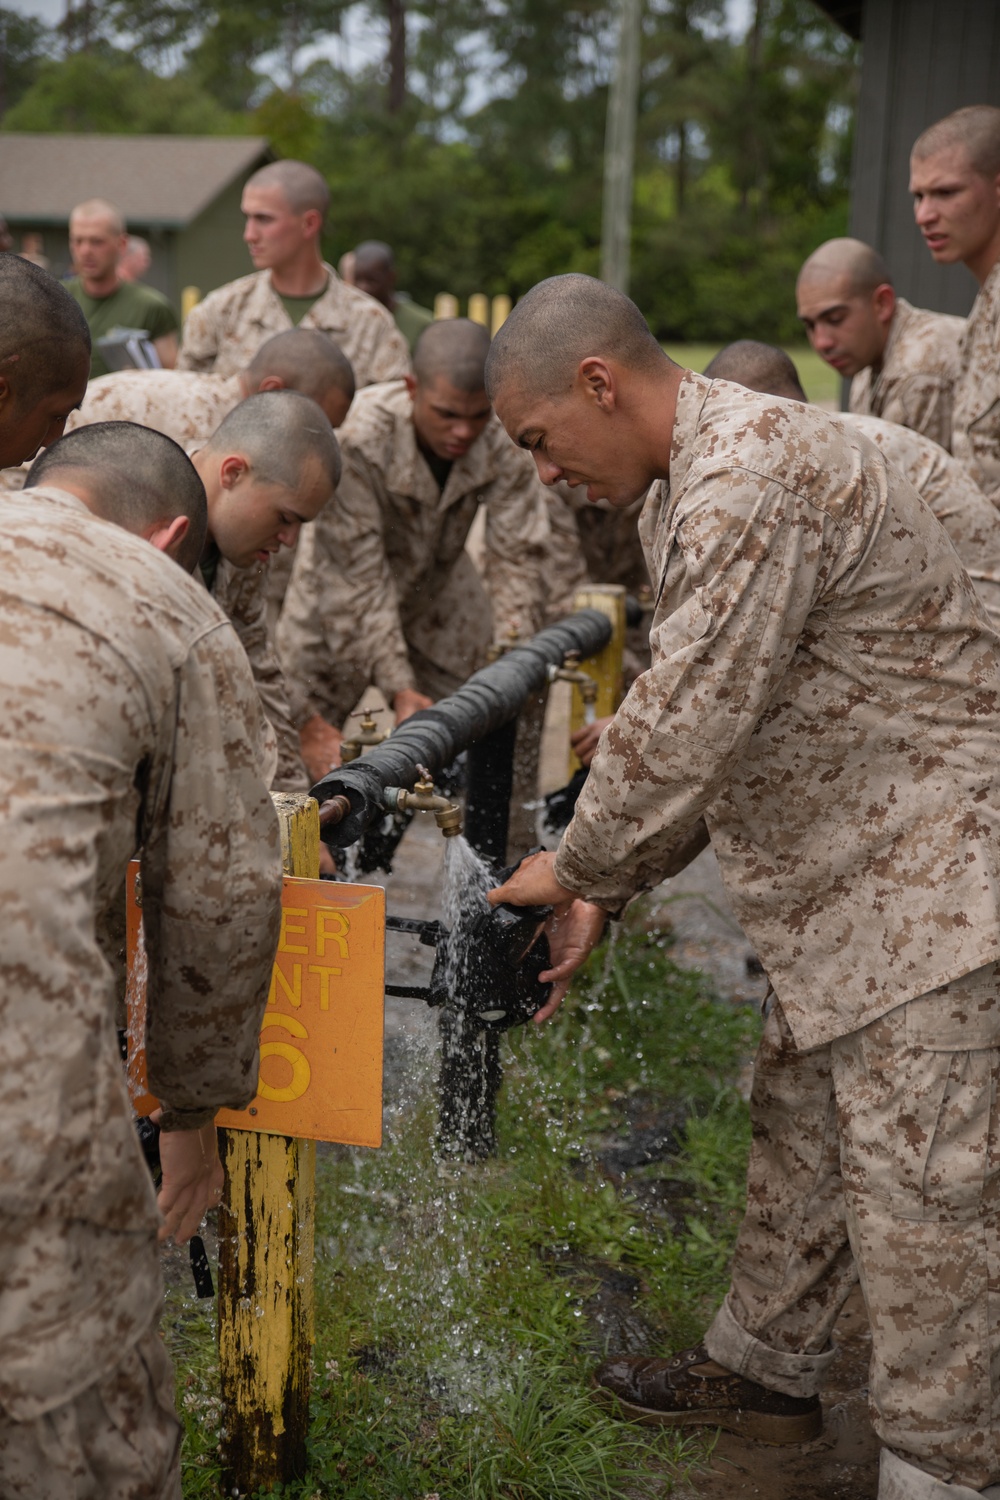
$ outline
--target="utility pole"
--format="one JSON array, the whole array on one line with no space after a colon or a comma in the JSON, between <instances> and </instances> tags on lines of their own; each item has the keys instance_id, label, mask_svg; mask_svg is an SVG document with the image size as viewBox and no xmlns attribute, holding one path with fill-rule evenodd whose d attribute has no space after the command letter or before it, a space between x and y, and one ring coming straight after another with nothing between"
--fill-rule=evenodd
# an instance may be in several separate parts
<instances>
[{"instance_id":1,"label":"utility pole","mask_svg":"<svg viewBox=\"0 0 1000 1500\"><path fill-rule=\"evenodd\" d=\"M619 0L620 22L614 72L609 94L604 161L601 276L604 281L626 294L629 288L634 155L640 63L641 0Z\"/></svg>"}]
</instances>

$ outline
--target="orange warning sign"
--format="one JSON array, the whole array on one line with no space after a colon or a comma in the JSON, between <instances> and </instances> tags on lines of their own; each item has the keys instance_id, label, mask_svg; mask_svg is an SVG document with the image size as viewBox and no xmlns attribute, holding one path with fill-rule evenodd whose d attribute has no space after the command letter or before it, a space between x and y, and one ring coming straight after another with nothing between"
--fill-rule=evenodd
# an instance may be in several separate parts
<instances>
[{"instance_id":1,"label":"orange warning sign","mask_svg":"<svg viewBox=\"0 0 1000 1500\"><path fill-rule=\"evenodd\" d=\"M284 877L281 932L261 1034L258 1094L245 1111L220 1110L218 1125L356 1145L381 1145L385 914L383 888ZM146 1114L157 1105L147 1090L143 1045L145 1005L144 954L140 949L141 906L138 897L138 861L128 867L129 1087L136 1113ZM133 1051L132 1037L141 1039Z\"/></svg>"}]
</instances>

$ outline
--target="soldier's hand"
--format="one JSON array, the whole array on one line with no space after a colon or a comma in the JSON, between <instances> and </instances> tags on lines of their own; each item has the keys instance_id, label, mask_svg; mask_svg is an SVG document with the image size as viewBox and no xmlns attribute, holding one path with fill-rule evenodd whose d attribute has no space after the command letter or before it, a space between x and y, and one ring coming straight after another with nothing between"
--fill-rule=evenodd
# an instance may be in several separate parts
<instances>
[{"instance_id":1,"label":"soldier's hand","mask_svg":"<svg viewBox=\"0 0 1000 1500\"><path fill-rule=\"evenodd\" d=\"M487 901L493 906L505 903L517 906L556 906L572 902L576 895L562 886L554 876L553 869L556 856L553 852L543 851L524 858L509 879L501 886L487 893Z\"/></svg>"},{"instance_id":2,"label":"soldier's hand","mask_svg":"<svg viewBox=\"0 0 1000 1500\"><path fill-rule=\"evenodd\" d=\"M341 762L341 751L342 733L317 714L303 725L299 732L301 754L307 770L314 783L319 781L331 770L339 766Z\"/></svg>"},{"instance_id":3,"label":"soldier's hand","mask_svg":"<svg viewBox=\"0 0 1000 1500\"><path fill-rule=\"evenodd\" d=\"M549 943L552 965L550 969L542 972L539 977L544 982L553 982L553 989L545 1006L532 1018L537 1025L543 1023L557 1010L570 986L573 976L586 960L602 936L607 920L607 913L591 903L577 899L569 903L558 906L547 921L545 929Z\"/></svg>"},{"instance_id":4,"label":"soldier's hand","mask_svg":"<svg viewBox=\"0 0 1000 1500\"><path fill-rule=\"evenodd\" d=\"M223 1189L224 1175L218 1152L217 1133L214 1123L197 1130L161 1132L159 1142L162 1182L157 1202L164 1221L158 1235L160 1242L171 1239L180 1244L187 1242L197 1230L208 1210L218 1205ZM160 1111L156 1111L150 1118L157 1122Z\"/></svg>"},{"instance_id":5,"label":"soldier's hand","mask_svg":"<svg viewBox=\"0 0 1000 1500\"><path fill-rule=\"evenodd\" d=\"M415 713L432 706L433 700L413 689L405 689L396 693L393 699L393 709L397 726Z\"/></svg>"},{"instance_id":6,"label":"soldier's hand","mask_svg":"<svg viewBox=\"0 0 1000 1500\"><path fill-rule=\"evenodd\" d=\"M590 766L602 732L612 720L612 716L607 716L577 730L570 736L570 745L585 768Z\"/></svg>"}]
</instances>

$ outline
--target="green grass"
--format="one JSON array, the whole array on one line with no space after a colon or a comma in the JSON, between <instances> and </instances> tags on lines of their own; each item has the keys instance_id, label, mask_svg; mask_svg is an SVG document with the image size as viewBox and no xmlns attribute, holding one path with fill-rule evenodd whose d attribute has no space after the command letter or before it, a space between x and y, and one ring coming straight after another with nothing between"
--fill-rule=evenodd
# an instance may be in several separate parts
<instances>
[{"instance_id":1,"label":"green grass","mask_svg":"<svg viewBox=\"0 0 1000 1500\"><path fill-rule=\"evenodd\" d=\"M798 369L800 379L810 401L828 403L838 410L840 403L840 376L807 345L787 345L786 350ZM701 373L723 346L719 344L666 344L665 349L669 356L683 366Z\"/></svg>"},{"instance_id":2,"label":"green grass","mask_svg":"<svg viewBox=\"0 0 1000 1500\"><path fill-rule=\"evenodd\" d=\"M596 953L569 1003L549 1026L515 1031L505 1047L497 1158L476 1167L438 1161L431 1148L435 1123L432 1086L410 1107L389 1113L385 1145L378 1153L331 1148L319 1162L316 1243L317 1335L309 1478L276 1492L300 1500L423 1500L618 1500L669 1495L680 1476L706 1453L703 1440L631 1428L604 1415L590 1402L589 1377L598 1354L586 1309L601 1266L619 1267L640 1279L639 1313L661 1329L664 1348L686 1344L699 1334L725 1290L727 1262L739 1217L748 1140L747 1111L730 1082L756 1038L756 1017L705 996L699 978L674 967L662 937L626 933ZM199 1306L176 1294L165 1327L178 1368L179 1397L187 1431L183 1493L190 1499L218 1494L218 1411L212 1330ZM623 1193L606 1180L597 1153L628 1137L627 1115L682 1101L688 1112L681 1155L636 1170ZM669 1222L640 1190L657 1177L668 1178L682 1211Z\"/></svg>"}]
</instances>

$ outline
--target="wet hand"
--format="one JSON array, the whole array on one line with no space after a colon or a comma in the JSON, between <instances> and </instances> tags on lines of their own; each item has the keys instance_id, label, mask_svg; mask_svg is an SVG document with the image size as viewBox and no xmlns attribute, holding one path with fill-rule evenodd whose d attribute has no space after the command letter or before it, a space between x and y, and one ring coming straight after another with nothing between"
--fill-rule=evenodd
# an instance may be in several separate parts
<instances>
[{"instance_id":1,"label":"wet hand","mask_svg":"<svg viewBox=\"0 0 1000 1500\"><path fill-rule=\"evenodd\" d=\"M537 1025L543 1023L557 1010L570 986L573 976L586 960L602 936L607 920L607 913L602 909L586 901L575 899L556 907L545 926L553 966L539 975L541 981L553 983L553 989L545 1006L532 1018Z\"/></svg>"},{"instance_id":2,"label":"wet hand","mask_svg":"<svg viewBox=\"0 0 1000 1500\"><path fill-rule=\"evenodd\" d=\"M300 751L308 773L315 784L341 763L341 751L342 733L316 714L299 730Z\"/></svg>"},{"instance_id":3,"label":"wet hand","mask_svg":"<svg viewBox=\"0 0 1000 1500\"><path fill-rule=\"evenodd\" d=\"M583 766L589 767L597 748L599 739L603 731L612 720L612 716L607 716L577 730L570 736L570 744Z\"/></svg>"},{"instance_id":4,"label":"wet hand","mask_svg":"<svg viewBox=\"0 0 1000 1500\"><path fill-rule=\"evenodd\" d=\"M213 1123L198 1130L160 1132L159 1142L162 1182L157 1201L164 1221L157 1236L160 1241L172 1239L179 1244L187 1242L197 1231L208 1210L219 1205L224 1185L223 1169L218 1153L217 1133ZM157 1124L162 1111L155 1111L150 1117Z\"/></svg>"},{"instance_id":5,"label":"wet hand","mask_svg":"<svg viewBox=\"0 0 1000 1500\"><path fill-rule=\"evenodd\" d=\"M412 689L406 689L396 693L393 699L393 709L397 726L418 711L431 707L434 700Z\"/></svg>"},{"instance_id":6,"label":"wet hand","mask_svg":"<svg viewBox=\"0 0 1000 1500\"><path fill-rule=\"evenodd\" d=\"M506 903L517 906L542 906L564 904L574 900L574 893L569 891L558 882L553 873L556 854L544 851L525 858L505 884L487 893L487 899L491 906Z\"/></svg>"}]
</instances>

